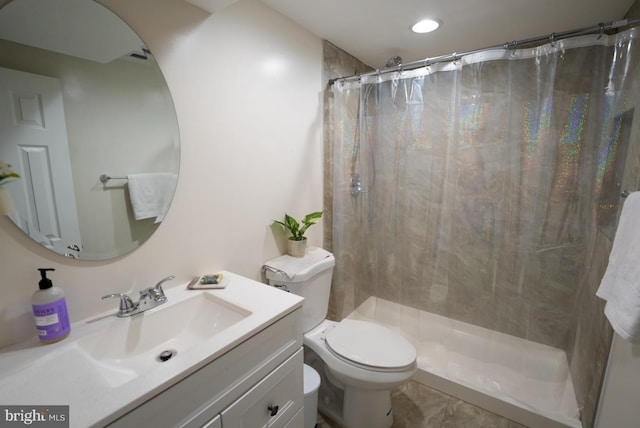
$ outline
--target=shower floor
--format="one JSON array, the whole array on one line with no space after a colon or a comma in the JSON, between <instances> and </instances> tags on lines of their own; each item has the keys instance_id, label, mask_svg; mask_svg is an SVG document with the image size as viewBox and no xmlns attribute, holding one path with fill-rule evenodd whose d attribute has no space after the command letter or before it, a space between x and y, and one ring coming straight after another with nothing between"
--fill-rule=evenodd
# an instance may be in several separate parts
<instances>
[{"instance_id":1,"label":"shower floor","mask_svg":"<svg viewBox=\"0 0 640 428\"><path fill-rule=\"evenodd\" d=\"M423 311L374 297L370 297L347 318L372 321L397 331L413 343L418 352L418 371L414 376L414 380L527 426L551 428L562 427L582 428L565 352L562 350Z\"/></svg>"}]
</instances>

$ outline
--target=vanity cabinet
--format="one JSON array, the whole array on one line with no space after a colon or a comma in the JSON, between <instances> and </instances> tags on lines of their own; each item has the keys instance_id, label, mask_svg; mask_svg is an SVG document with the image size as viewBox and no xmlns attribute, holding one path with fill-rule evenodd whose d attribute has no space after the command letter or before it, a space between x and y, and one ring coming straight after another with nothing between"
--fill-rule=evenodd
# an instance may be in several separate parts
<instances>
[{"instance_id":1,"label":"vanity cabinet","mask_svg":"<svg viewBox=\"0 0 640 428\"><path fill-rule=\"evenodd\" d=\"M296 428L303 425L303 374L302 335L300 327L300 309L297 309L263 329L212 361L175 383L113 422L109 427L156 426L170 427L244 428L271 427Z\"/></svg>"}]
</instances>

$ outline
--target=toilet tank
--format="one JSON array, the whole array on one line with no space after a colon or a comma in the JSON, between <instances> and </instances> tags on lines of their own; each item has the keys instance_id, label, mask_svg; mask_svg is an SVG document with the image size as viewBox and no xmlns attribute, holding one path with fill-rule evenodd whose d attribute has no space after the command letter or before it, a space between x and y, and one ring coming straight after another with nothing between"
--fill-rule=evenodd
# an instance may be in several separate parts
<instances>
[{"instance_id":1,"label":"toilet tank","mask_svg":"<svg viewBox=\"0 0 640 428\"><path fill-rule=\"evenodd\" d=\"M270 285L281 288L305 298L302 309L302 331L307 332L314 328L326 318L328 307L333 268L336 260L332 254L321 249L314 251L310 248L303 258L296 258L286 255L276 258L265 263L263 268ZM287 267L280 270L283 266Z\"/></svg>"}]
</instances>

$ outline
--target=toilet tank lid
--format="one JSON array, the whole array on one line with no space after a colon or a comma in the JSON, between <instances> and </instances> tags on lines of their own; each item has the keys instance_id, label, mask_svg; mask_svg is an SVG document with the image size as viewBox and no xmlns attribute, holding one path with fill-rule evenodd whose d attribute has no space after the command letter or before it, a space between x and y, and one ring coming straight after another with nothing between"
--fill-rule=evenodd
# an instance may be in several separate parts
<instances>
[{"instance_id":1,"label":"toilet tank lid","mask_svg":"<svg viewBox=\"0 0 640 428\"><path fill-rule=\"evenodd\" d=\"M268 280L287 282L302 282L327 269L333 268L335 261L333 254L321 248L314 247L310 247L307 251L304 257L292 257L288 255L284 255L266 262L261 268L265 273Z\"/></svg>"}]
</instances>

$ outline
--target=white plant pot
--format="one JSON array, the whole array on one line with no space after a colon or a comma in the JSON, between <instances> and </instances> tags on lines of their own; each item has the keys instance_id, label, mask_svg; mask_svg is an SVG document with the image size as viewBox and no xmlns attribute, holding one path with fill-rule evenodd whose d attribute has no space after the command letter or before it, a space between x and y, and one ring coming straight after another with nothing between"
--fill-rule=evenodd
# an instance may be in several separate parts
<instances>
[{"instance_id":1,"label":"white plant pot","mask_svg":"<svg viewBox=\"0 0 640 428\"><path fill-rule=\"evenodd\" d=\"M288 254L293 257L304 257L306 252L307 242L307 237L302 240L298 240L288 239Z\"/></svg>"}]
</instances>

